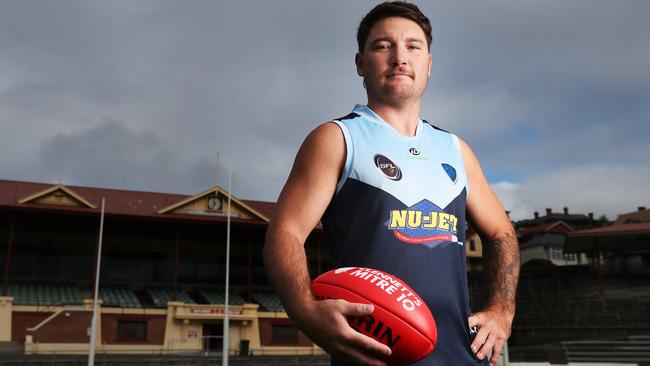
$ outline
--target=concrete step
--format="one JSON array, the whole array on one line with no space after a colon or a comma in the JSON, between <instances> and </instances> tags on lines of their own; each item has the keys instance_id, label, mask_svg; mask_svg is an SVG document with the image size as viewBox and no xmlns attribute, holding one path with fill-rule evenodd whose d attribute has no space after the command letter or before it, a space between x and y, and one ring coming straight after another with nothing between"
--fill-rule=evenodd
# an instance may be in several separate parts
<instances>
[{"instance_id":1,"label":"concrete step","mask_svg":"<svg viewBox=\"0 0 650 366\"><path fill-rule=\"evenodd\" d=\"M4 355L11 354L24 354L24 343L20 342L0 342L0 354Z\"/></svg>"},{"instance_id":2,"label":"concrete step","mask_svg":"<svg viewBox=\"0 0 650 366\"><path fill-rule=\"evenodd\" d=\"M650 362L650 339L634 337L636 338L625 340L593 341L582 341L560 342L565 352L567 361L572 362L624 362L635 363Z\"/></svg>"}]
</instances>

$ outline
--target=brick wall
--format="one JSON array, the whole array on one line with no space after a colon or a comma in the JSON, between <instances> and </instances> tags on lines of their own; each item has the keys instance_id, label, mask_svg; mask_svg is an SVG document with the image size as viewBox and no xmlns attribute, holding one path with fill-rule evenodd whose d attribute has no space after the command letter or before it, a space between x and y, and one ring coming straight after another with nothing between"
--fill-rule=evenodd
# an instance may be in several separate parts
<instances>
[{"instance_id":1,"label":"brick wall","mask_svg":"<svg viewBox=\"0 0 650 366\"><path fill-rule=\"evenodd\" d=\"M40 328L32 333L34 342L45 343L89 343L88 329L91 324L92 313L88 311L63 311Z\"/></svg>"},{"instance_id":2,"label":"brick wall","mask_svg":"<svg viewBox=\"0 0 650 366\"><path fill-rule=\"evenodd\" d=\"M149 315L108 314L102 314L102 339L104 344L129 344L162 345L164 341L166 318L165 316ZM147 325L146 340L142 341L127 340L118 338L118 332L117 330L119 321L127 321L146 322Z\"/></svg>"},{"instance_id":3,"label":"brick wall","mask_svg":"<svg viewBox=\"0 0 650 366\"><path fill-rule=\"evenodd\" d=\"M293 326L292 322L288 319L259 319L260 337L260 342L262 346L303 346L308 347L313 345L310 339L300 331L298 329L298 342L293 344L281 343L273 343L272 331L273 325L289 325Z\"/></svg>"},{"instance_id":4,"label":"brick wall","mask_svg":"<svg viewBox=\"0 0 650 366\"><path fill-rule=\"evenodd\" d=\"M53 314L50 312L18 312L14 311L12 314L12 333L11 337L12 341L19 341L24 342L27 328L35 326L48 317Z\"/></svg>"}]
</instances>

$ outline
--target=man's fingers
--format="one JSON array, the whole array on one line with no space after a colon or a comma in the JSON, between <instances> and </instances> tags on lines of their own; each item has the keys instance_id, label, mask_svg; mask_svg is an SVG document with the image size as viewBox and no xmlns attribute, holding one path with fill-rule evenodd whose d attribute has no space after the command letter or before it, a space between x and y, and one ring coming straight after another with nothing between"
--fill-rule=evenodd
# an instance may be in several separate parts
<instances>
[{"instance_id":1,"label":"man's fingers","mask_svg":"<svg viewBox=\"0 0 650 366\"><path fill-rule=\"evenodd\" d=\"M348 346L349 345L343 345L340 350L342 354L346 355L346 361L352 364L359 365L384 366L387 366L386 362L385 362L362 351L357 348Z\"/></svg>"},{"instance_id":2,"label":"man's fingers","mask_svg":"<svg viewBox=\"0 0 650 366\"><path fill-rule=\"evenodd\" d=\"M498 361L500 357L502 352L503 344L497 340L493 348L492 353L490 360L490 364L491 366L495 366Z\"/></svg>"},{"instance_id":3,"label":"man's fingers","mask_svg":"<svg viewBox=\"0 0 650 366\"><path fill-rule=\"evenodd\" d=\"M468 319L468 322L469 328L476 327L474 326L479 327L482 325L482 321L481 314L479 313L475 314L471 314Z\"/></svg>"},{"instance_id":4,"label":"man's fingers","mask_svg":"<svg viewBox=\"0 0 650 366\"><path fill-rule=\"evenodd\" d=\"M377 357L388 357L391 353L391 349L386 345L374 339L349 328L350 332L345 335L346 340L349 344L367 352L370 355L374 355ZM337 300L337 304L341 307L341 313L346 316L351 316L362 317L371 314L374 310L374 306L370 304L352 303L342 300Z\"/></svg>"},{"instance_id":5,"label":"man's fingers","mask_svg":"<svg viewBox=\"0 0 650 366\"><path fill-rule=\"evenodd\" d=\"M476 334L473 339L470 347L475 354L477 359L482 360L490 354L490 365L495 366L502 353L504 345L510 334L511 319L504 317L502 313L491 311L484 311L473 314L468 317L468 324L470 328L470 338L474 333ZM475 333L477 328L479 333Z\"/></svg>"},{"instance_id":6,"label":"man's fingers","mask_svg":"<svg viewBox=\"0 0 650 366\"><path fill-rule=\"evenodd\" d=\"M344 300L337 300L341 307L341 313L348 316L363 316L371 314L374 310L374 306L370 304L354 303L348 302Z\"/></svg>"},{"instance_id":7,"label":"man's fingers","mask_svg":"<svg viewBox=\"0 0 650 366\"><path fill-rule=\"evenodd\" d=\"M479 331L476 335L471 345L471 347L472 351L476 354L484 343L485 343L488 337L489 333L488 329L486 328L480 328Z\"/></svg>"},{"instance_id":8,"label":"man's fingers","mask_svg":"<svg viewBox=\"0 0 650 366\"><path fill-rule=\"evenodd\" d=\"M388 357L391 353L391 349L386 345L372 338L355 331L354 330L349 339L351 343L360 348L366 350L371 354L383 357Z\"/></svg>"},{"instance_id":9,"label":"man's fingers","mask_svg":"<svg viewBox=\"0 0 650 366\"><path fill-rule=\"evenodd\" d=\"M494 335L490 335L487 339L483 345L476 354L476 355L479 360L483 360L489 353L492 349L496 338Z\"/></svg>"},{"instance_id":10,"label":"man's fingers","mask_svg":"<svg viewBox=\"0 0 650 366\"><path fill-rule=\"evenodd\" d=\"M505 342L504 340L500 339L496 339L492 352L492 355L490 361L490 365L496 365L496 364L502 353Z\"/></svg>"}]
</instances>

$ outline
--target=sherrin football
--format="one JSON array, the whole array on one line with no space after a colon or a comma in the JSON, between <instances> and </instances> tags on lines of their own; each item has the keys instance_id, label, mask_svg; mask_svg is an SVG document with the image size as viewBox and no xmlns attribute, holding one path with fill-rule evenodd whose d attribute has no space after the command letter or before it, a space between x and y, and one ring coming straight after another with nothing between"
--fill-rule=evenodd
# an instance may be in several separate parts
<instances>
[{"instance_id":1,"label":"sherrin football","mask_svg":"<svg viewBox=\"0 0 650 366\"><path fill-rule=\"evenodd\" d=\"M390 274L374 269L359 267L346 267L332 270L320 275L313 281L311 286L314 296L320 300L331 299L341 299L355 303L364 303L374 305L374 310L370 315L363 317L352 317L348 319L350 326L361 333L371 337L384 344L388 345L392 351L391 356L385 360L392 365L403 365L413 363L425 357L434 350L437 340L437 330L435 321L428 307L413 290L400 279Z\"/></svg>"}]
</instances>

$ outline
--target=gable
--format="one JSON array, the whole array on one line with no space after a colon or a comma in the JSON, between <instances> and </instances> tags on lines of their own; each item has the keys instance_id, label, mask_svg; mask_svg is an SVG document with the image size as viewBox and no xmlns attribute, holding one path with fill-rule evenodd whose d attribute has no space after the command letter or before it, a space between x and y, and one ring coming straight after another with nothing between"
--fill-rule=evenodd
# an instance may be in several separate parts
<instances>
[{"instance_id":1,"label":"gable","mask_svg":"<svg viewBox=\"0 0 650 366\"><path fill-rule=\"evenodd\" d=\"M260 213L220 188L215 186L205 191L157 211L158 214L200 215L211 216L228 216L228 201L230 197L231 203L230 212L232 217L247 219L255 219L267 222L270 221L266 216Z\"/></svg>"},{"instance_id":2,"label":"gable","mask_svg":"<svg viewBox=\"0 0 650 366\"><path fill-rule=\"evenodd\" d=\"M59 184L33 194L16 201L21 204L29 204L50 205L74 207L87 208L96 208L96 206L92 204L75 192L68 188L60 184Z\"/></svg>"}]
</instances>

